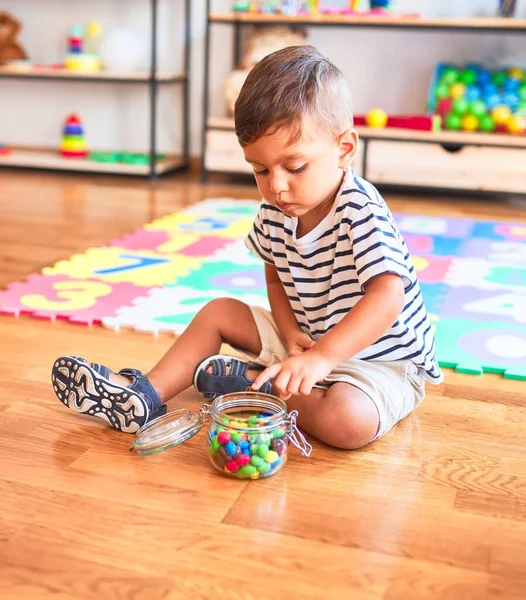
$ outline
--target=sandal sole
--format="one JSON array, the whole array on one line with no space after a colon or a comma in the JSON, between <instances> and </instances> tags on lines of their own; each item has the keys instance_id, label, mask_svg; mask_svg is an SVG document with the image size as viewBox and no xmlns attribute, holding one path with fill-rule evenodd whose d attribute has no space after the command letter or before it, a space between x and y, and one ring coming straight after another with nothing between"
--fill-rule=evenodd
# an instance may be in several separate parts
<instances>
[{"instance_id":1,"label":"sandal sole","mask_svg":"<svg viewBox=\"0 0 526 600\"><path fill-rule=\"evenodd\" d=\"M126 388L112 383L92 369L88 364L73 357L61 357L55 361L51 377L54 391L60 401L67 407L76 412L93 416L100 418L116 429L126 433L134 433L148 421L149 415L149 407L143 399Z\"/></svg>"}]
</instances>

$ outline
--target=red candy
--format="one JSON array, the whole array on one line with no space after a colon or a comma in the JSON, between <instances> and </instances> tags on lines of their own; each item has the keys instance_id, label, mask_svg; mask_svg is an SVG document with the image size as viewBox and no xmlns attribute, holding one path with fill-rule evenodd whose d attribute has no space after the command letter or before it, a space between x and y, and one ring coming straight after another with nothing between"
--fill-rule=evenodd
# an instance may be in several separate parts
<instances>
[{"instance_id":1,"label":"red candy","mask_svg":"<svg viewBox=\"0 0 526 600\"><path fill-rule=\"evenodd\" d=\"M218 434L217 438L219 443L223 445L227 444L231 440L230 435L227 431L223 431Z\"/></svg>"},{"instance_id":2,"label":"red candy","mask_svg":"<svg viewBox=\"0 0 526 600\"><path fill-rule=\"evenodd\" d=\"M249 455L245 454L240 454L237 458L236 460L237 464L241 467L248 465L251 461L251 457Z\"/></svg>"},{"instance_id":3,"label":"red candy","mask_svg":"<svg viewBox=\"0 0 526 600\"><path fill-rule=\"evenodd\" d=\"M225 465L226 469L231 472L236 472L240 467L240 466L236 460L229 460Z\"/></svg>"}]
</instances>

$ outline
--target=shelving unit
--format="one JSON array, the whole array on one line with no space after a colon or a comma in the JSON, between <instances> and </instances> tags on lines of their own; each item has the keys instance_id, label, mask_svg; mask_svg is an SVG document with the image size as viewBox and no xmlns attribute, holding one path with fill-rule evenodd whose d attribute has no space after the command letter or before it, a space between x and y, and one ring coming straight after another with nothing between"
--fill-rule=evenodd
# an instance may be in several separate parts
<instances>
[{"instance_id":1,"label":"shelving unit","mask_svg":"<svg viewBox=\"0 0 526 600\"><path fill-rule=\"evenodd\" d=\"M0 66L0 79L10 79L26 81L39 81L79 83L122 84L147 86L149 100L149 109L148 164L143 165L119 163L103 163L85 159L70 159L61 157L57 149L43 148L14 148L10 154L0 154L0 167L35 169L126 175L146 176L152 179L164 174L187 168L189 163L189 127L190 117L189 94L190 28L190 10L191 0L184 0L184 44L183 73L158 71L157 40L158 0L149 0L151 17L151 57L149 70L140 72L126 72L104 71L93 73L74 72L60 69L40 67L26 70L22 70L7 66ZM171 154L162 159L158 159L157 140L157 101L159 86L175 85L183 87L181 126L183 146L179 154Z\"/></svg>"},{"instance_id":2,"label":"shelving unit","mask_svg":"<svg viewBox=\"0 0 526 600\"><path fill-rule=\"evenodd\" d=\"M466 190L478 190L502 193L523 193L526 188L526 177L520 178L510 186L506 181L510 160L516 164L517 171L526 173L526 136L443 131L435 132L415 131L389 128L379 129L359 127L359 134L364 143L360 157L361 174L375 183L393 185L397 187ZM203 116L204 120L203 137L203 180L210 174L222 173L234 175L248 174L252 170L244 163L242 152L237 149L232 119L217 118L209 114L210 40L212 25L225 25L233 27L234 43L234 64L240 59L243 26L249 25L297 25L313 27L374 28L402 29L409 31L433 30L467 32L500 32L512 34L524 34L526 30L526 20L497 18L443 19L427 19L415 17L380 17L337 15L302 15L298 16L222 13L210 13L211 0L207 0L207 19L205 43L205 70ZM392 172L371 163L395 144L397 153L402 156L407 152L407 159L412 161L415 153L429 156L447 176L441 183L438 178L426 185L419 181L402 181L398 175L392 181ZM466 171L478 162L494 169L489 178L490 184L466 176ZM448 178L446 172L453 164L456 171Z\"/></svg>"}]
</instances>

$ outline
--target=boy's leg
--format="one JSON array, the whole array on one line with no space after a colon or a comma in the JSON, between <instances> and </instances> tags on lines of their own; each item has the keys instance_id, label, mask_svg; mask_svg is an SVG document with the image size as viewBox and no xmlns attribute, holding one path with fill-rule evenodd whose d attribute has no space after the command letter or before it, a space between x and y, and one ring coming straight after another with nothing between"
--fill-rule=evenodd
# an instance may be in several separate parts
<instances>
[{"instance_id":1,"label":"boy's leg","mask_svg":"<svg viewBox=\"0 0 526 600\"><path fill-rule=\"evenodd\" d=\"M380 423L378 410L370 397L360 389L350 384L342 382L336 382L328 390L314 388L309 396L301 395L292 396L287 402L289 409L298 411L298 424L300 428L314 437L331 446L343 449L357 449L370 443L377 435Z\"/></svg>"},{"instance_id":2,"label":"boy's leg","mask_svg":"<svg viewBox=\"0 0 526 600\"><path fill-rule=\"evenodd\" d=\"M185 331L177 339L166 353L147 375L148 378L164 402L180 393L192 385L195 369L204 359L219 352L223 343L246 350L257 356L261 351L261 340L249 306L238 300L227 298L212 300L199 312ZM112 375L111 380L124 386L129 383L127 379L118 375Z\"/></svg>"}]
</instances>

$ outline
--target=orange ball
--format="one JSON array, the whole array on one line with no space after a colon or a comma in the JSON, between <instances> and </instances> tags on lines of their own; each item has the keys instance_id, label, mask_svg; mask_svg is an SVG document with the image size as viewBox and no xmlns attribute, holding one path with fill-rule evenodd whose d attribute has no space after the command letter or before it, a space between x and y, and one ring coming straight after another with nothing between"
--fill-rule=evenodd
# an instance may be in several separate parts
<instances>
[{"instance_id":1,"label":"orange ball","mask_svg":"<svg viewBox=\"0 0 526 600\"><path fill-rule=\"evenodd\" d=\"M387 114L384 110L379 108L375 108L368 112L366 116L366 122L369 127L376 128L382 128L386 126L388 118Z\"/></svg>"}]
</instances>

